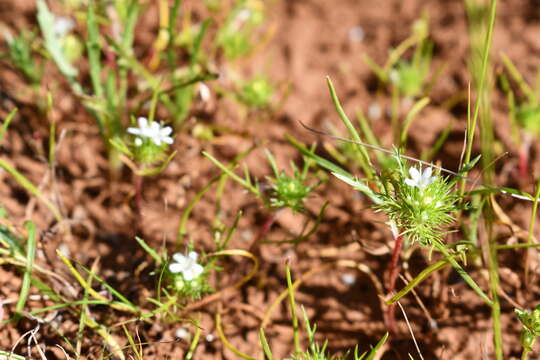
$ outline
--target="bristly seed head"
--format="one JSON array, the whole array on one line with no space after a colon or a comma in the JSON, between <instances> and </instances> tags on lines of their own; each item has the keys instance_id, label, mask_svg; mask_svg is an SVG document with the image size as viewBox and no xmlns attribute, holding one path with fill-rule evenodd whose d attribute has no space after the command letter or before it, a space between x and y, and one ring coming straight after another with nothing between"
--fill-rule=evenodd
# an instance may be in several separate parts
<instances>
[{"instance_id":1,"label":"bristly seed head","mask_svg":"<svg viewBox=\"0 0 540 360\"><path fill-rule=\"evenodd\" d=\"M379 177L384 191L378 194L382 202L377 205L377 209L386 213L390 219L390 222L395 224L400 234L406 237L411 242L419 242L423 245L429 245L435 241L442 241L442 236L447 232L445 228L452 224L454 220L454 213L465 206L459 205L459 197L453 189L453 183L441 176L439 172L433 174L432 168L428 167L424 169L412 167L407 168L401 157L397 156L399 170L395 176L391 175L385 178Z\"/></svg>"}]
</instances>

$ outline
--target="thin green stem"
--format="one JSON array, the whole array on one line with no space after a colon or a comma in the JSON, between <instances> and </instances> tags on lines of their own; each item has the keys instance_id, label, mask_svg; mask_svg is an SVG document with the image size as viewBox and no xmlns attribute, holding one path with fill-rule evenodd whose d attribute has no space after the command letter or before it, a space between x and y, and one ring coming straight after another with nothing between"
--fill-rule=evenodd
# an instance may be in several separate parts
<instances>
[{"instance_id":1,"label":"thin green stem","mask_svg":"<svg viewBox=\"0 0 540 360\"><path fill-rule=\"evenodd\" d=\"M538 205L540 194L540 177L537 181L536 188L535 198L531 213L530 221L529 226L529 230L526 244L530 246L533 244L533 234ZM529 271L530 259L529 254L530 252L528 248L526 248L525 255L524 276L525 274L525 284L528 284L528 275Z\"/></svg>"},{"instance_id":2,"label":"thin green stem","mask_svg":"<svg viewBox=\"0 0 540 360\"><path fill-rule=\"evenodd\" d=\"M50 200L46 198L42 192L23 175L19 172L9 163L5 159L0 158L0 168L2 168L8 173L15 178L15 180L29 192L40 200L51 212L58 222L62 222L63 217L60 211Z\"/></svg>"},{"instance_id":3,"label":"thin green stem","mask_svg":"<svg viewBox=\"0 0 540 360\"><path fill-rule=\"evenodd\" d=\"M349 119L342 107L332 82L328 76L327 79L327 83L334 106L340 118L346 127L355 142L363 142L359 135L351 121ZM371 165L367 151L363 146L357 145L357 148L360 154L360 164L367 178L370 179L374 177L374 173L372 165Z\"/></svg>"},{"instance_id":4,"label":"thin green stem","mask_svg":"<svg viewBox=\"0 0 540 360\"><path fill-rule=\"evenodd\" d=\"M456 271L463 279L472 289L476 293L485 301L488 305L492 306L493 302L480 288L468 274L447 250L443 244L436 241L432 243L445 257L448 262L453 266Z\"/></svg>"},{"instance_id":5,"label":"thin green stem","mask_svg":"<svg viewBox=\"0 0 540 360\"><path fill-rule=\"evenodd\" d=\"M489 218L486 220L488 239L488 249L489 255L488 260L489 282L492 301L491 307L492 311L493 331L493 338L495 355L497 360L503 360L502 337L502 331L500 317L501 313L499 297L498 295L499 289L499 277L498 270L499 268L497 254L496 238L493 236L492 229L492 222Z\"/></svg>"},{"instance_id":6,"label":"thin green stem","mask_svg":"<svg viewBox=\"0 0 540 360\"><path fill-rule=\"evenodd\" d=\"M393 304L408 293L417 285L433 273L439 270L448 265L449 261L446 259L437 262L429 266L423 270L412 280L401 290L384 303L387 305Z\"/></svg>"},{"instance_id":7,"label":"thin green stem","mask_svg":"<svg viewBox=\"0 0 540 360\"><path fill-rule=\"evenodd\" d=\"M301 353L301 349L299 335L299 326L298 319L296 315L296 306L291 276L290 265L287 263L286 268L287 286L290 304L293 329L293 338L295 355Z\"/></svg>"}]
</instances>

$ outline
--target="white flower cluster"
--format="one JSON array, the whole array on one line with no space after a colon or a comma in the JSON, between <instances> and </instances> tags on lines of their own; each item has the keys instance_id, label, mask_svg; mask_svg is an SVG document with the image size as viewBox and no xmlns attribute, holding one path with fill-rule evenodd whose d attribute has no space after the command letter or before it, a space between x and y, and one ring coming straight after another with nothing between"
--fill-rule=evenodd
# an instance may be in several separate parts
<instances>
[{"instance_id":1,"label":"white flower cluster","mask_svg":"<svg viewBox=\"0 0 540 360\"><path fill-rule=\"evenodd\" d=\"M430 166L423 171L417 169L412 166L409 170L410 178L404 180L406 184L412 187L416 187L421 190L425 189L429 185L436 181L436 177L432 175L432 169Z\"/></svg>"},{"instance_id":2,"label":"white flower cluster","mask_svg":"<svg viewBox=\"0 0 540 360\"><path fill-rule=\"evenodd\" d=\"M168 126L162 126L157 121L153 121L149 124L147 119L144 117L138 117L138 127L129 127L126 132L136 136L135 141L135 146L141 146L143 142L143 138L148 138L152 141L158 146L164 143L171 145L173 142L173 138L170 136L172 132L172 128Z\"/></svg>"},{"instance_id":3,"label":"white flower cluster","mask_svg":"<svg viewBox=\"0 0 540 360\"><path fill-rule=\"evenodd\" d=\"M175 253L173 256L174 262L169 265L169 269L171 273L181 273L183 277L186 281L190 281L196 278L201 275L204 269L201 265L197 263L198 255L196 252L192 251L186 256L180 253Z\"/></svg>"}]
</instances>

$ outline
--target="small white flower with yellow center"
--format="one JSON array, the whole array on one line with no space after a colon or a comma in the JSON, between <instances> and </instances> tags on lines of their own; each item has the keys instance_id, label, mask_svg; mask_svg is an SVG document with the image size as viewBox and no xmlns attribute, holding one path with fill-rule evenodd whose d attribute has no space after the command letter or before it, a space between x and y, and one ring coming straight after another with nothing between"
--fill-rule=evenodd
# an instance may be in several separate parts
<instances>
[{"instance_id":1,"label":"small white flower with yellow center","mask_svg":"<svg viewBox=\"0 0 540 360\"><path fill-rule=\"evenodd\" d=\"M197 263L198 255L196 252L192 251L186 256L180 253L177 253L173 255L174 262L169 265L169 269L171 273L181 273L183 277L186 281L190 281L196 278L201 275L204 269L201 265Z\"/></svg>"},{"instance_id":2,"label":"small white flower with yellow center","mask_svg":"<svg viewBox=\"0 0 540 360\"><path fill-rule=\"evenodd\" d=\"M432 168L430 167L426 168L424 171L420 171L412 166L409 170L410 178L404 180L406 184L412 187L416 187L421 190L425 189L429 185L436 181L436 176L432 176Z\"/></svg>"},{"instance_id":3,"label":"small white flower with yellow center","mask_svg":"<svg viewBox=\"0 0 540 360\"><path fill-rule=\"evenodd\" d=\"M133 135L137 136L134 142L136 146L141 146L143 142L143 138L148 138L152 140L157 146L161 146L162 142L170 145L173 143L173 139L170 135L172 132L172 128L168 126L162 127L158 122L154 121L148 124L148 120L144 117L139 117L137 121L138 123L138 127L128 127L127 132Z\"/></svg>"}]
</instances>

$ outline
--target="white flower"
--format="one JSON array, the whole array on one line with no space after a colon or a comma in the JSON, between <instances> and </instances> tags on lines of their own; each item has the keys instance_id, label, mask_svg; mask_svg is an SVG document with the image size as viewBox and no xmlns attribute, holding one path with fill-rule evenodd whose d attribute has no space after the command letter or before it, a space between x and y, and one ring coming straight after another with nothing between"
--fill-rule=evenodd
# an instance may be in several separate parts
<instances>
[{"instance_id":1,"label":"white flower","mask_svg":"<svg viewBox=\"0 0 540 360\"><path fill-rule=\"evenodd\" d=\"M422 190L434 182L435 182L436 178L435 176L432 176L432 168L430 167L426 168L422 173L417 169L413 167L409 168L409 173L411 177L410 179L405 179L406 184L412 187L416 187Z\"/></svg>"},{"instance_id":2,"label":"white flower","mask_svg":"<svg viewBox=\"0 0 540 360\"><path fill-rule=\"evenodd\" d=\"M59 16L55 18L53 31L56 35L57 36L61 38L65 37L70 31L74 29L75 25L75 21L73 19Z\"/></svg>"},{"instance_id":3,"label":"white flower","mask_svg":"<svg viewBox=\"0 0 540 360\"><path fill-rule=\"evenodd\" d=\"M163 143L169 144L169 145L173 143L173 139L170 135L172 132L172 128L168 126L162 127L157 121L153 121L149 124L147 119L143 117L138 117L138 127L129 127L126 132L139 137L135 139L135 146L141 146L143 142L141 138L148 138L152 140L155 144L159 146Z\"/></svg>"},{"instance_id":4,"label":"white flower","mask_svg":"<svg viewBox=\"0 0 540 360\"><path fill-rule=\"evenodd\" d=\"M192 251L186 256L180 253L177 253L173 255L174 262L169 265L169 270L173 273L181 273L183 277L186 281L190 281L196 278L201 275L204 269L201 265L197 263L198 255L196 252Z\"/></svg>"}]
</instances>

